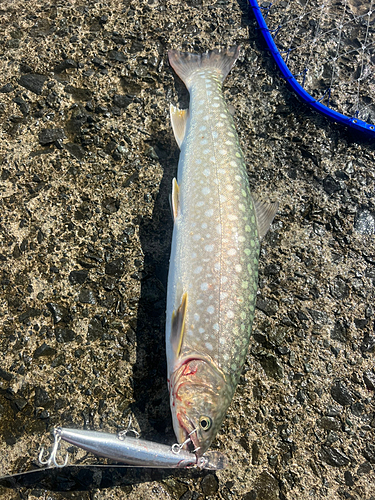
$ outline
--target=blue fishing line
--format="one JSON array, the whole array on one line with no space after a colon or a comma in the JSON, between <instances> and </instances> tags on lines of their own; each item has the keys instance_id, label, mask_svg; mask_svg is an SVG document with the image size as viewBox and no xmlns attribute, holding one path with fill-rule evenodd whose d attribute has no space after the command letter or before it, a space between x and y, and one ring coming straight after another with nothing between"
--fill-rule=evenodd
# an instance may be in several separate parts
<instances>
[{"instance_id":1,"label":"blue fishing line","mask_svg":"<svg viewBox=\"0 0 375 500\"><path fill-rule=\"evenodd\" d=\"M318 100L311 96L298 82L289 69L275 43L271 33L275 32L278 33L280 26L275 30L270 30L267 25L261 10L266 11L265 17L267 18L272 3L266 7L259 7L257 0L248 0L260 29L268 47L277 65L288 84L297 95L306 103L318 112L323 114L332 120L339 123L375 137L375 125L369 124L355 116L349 117L330 108L320 102L328 94L328 105L330 96L330 88L326 91L322 98Z\"/></svg>"}]
</instances>

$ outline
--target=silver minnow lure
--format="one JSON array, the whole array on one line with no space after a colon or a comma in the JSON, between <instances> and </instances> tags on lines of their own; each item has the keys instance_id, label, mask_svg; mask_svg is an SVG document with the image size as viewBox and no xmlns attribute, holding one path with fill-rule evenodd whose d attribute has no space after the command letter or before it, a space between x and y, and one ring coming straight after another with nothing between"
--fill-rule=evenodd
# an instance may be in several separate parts
<instances>
[{"instance_id":1,"label":"silver minnow lure","mask_svg":"<svg viewBox=\"0 0 375 500\"><path fill-rule=\"evenodd\" d=\"M177 179L173 180L171 201L174 221L167 296L166 335L168 378L173 425L178 441L186 447L193 447L199 457L206 451L221 425L233 396L247 353L256 303L260 241L267 231L277 210L277 204L268 204L255 200L251 194L243 155L233 121L222 95L222 83L239 56L239 46L224 51L216 50L202 54L185 53L174 50L168 52L170 64L190 92L190 110L180 110L171 105L170 113L173 131L180 150Z\"/></svg>"},{"instance_id":2,"label":"silver minnow lure","mask_svg":"<svg viewBox=\"0 0 375 500\"><path fill-rule=\"evenodd\" d=\"M227 458L219 452L209 452L208 455L199 458L194 454L182 449L178 446L168 446L137 438L129 437L124 433L115 434L86 430L73 429L57 427L54 431L55 441L49 460L42 461L43 449L38 460L43 464L49 466L54 465L61 468L67 464L67 456L63 464L59 465L56 460L56 455L60 441L63 440L71 444L86 450L96 455L104 457L130 465L159 468L179 468L196 467L207 469L219 469L224 468L227 464Z\"/></svg>"}]
</instances>

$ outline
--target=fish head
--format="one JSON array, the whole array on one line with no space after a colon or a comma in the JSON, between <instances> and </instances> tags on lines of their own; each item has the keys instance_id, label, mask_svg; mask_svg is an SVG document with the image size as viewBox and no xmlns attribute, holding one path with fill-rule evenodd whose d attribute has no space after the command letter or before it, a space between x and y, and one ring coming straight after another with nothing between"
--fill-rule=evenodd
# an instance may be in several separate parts
<instances>
[{"instance_id":1,"label":"fish head","mask_svg":"<svg viewBox=\"0 0 375 500\"><path fill-rule=\"evenodd\" d=\"M199 359L188 359L173 374L170 394L173 425L178 442L191 451L195 451L198 457L202 456L210 445L221 425L231 398L225 396L226 384L224 378L215 366L207 360Z\"/></svg>"}]
</instances>

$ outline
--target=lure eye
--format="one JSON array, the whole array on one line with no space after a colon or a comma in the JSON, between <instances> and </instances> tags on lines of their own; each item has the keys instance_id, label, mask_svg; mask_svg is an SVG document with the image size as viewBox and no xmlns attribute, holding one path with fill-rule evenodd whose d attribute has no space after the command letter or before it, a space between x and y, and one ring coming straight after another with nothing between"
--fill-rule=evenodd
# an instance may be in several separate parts
<instances>
[{"instance_id":1,"label":"lure eye","mask_svg":"<svg viewBox=\"0 0 375 500\"><path fill-rule=\"evenodd\" d=\"M211 428L212 424L212 421L210 417L205 416L201 416L199 420L199 424L202 430L207 431Z\"/></svg>"}]
</instances>

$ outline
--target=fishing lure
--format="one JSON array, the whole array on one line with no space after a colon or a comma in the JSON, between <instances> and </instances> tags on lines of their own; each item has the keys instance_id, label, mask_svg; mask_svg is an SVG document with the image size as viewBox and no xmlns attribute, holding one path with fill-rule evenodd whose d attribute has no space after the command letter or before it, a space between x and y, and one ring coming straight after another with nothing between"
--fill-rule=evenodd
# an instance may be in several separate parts
<instances>
[{"instance_id":1,"label":"fishing lure","mask_svg":"<svg viewBox=\"0 0 375 500\"><path fill-rule=\"evenodd\" d=\"M219 452L212 451L199 458L194 454L182 449L179 445L170 446L127 436L125 432L113 434L88 430L73 429L58 427L54 429L54 444L48 460L43 460L44 448L40 451L39 459L40 463L48 466L63 467L67 465L68 459L67 454L63 463L59 464L57 460L57 453L61 440L65 441L94 454L131 465L142 467L157 468L180 468L197 467L203 469L222 469L228 464L225 456Z\"/></svg>"}]
</instances>

